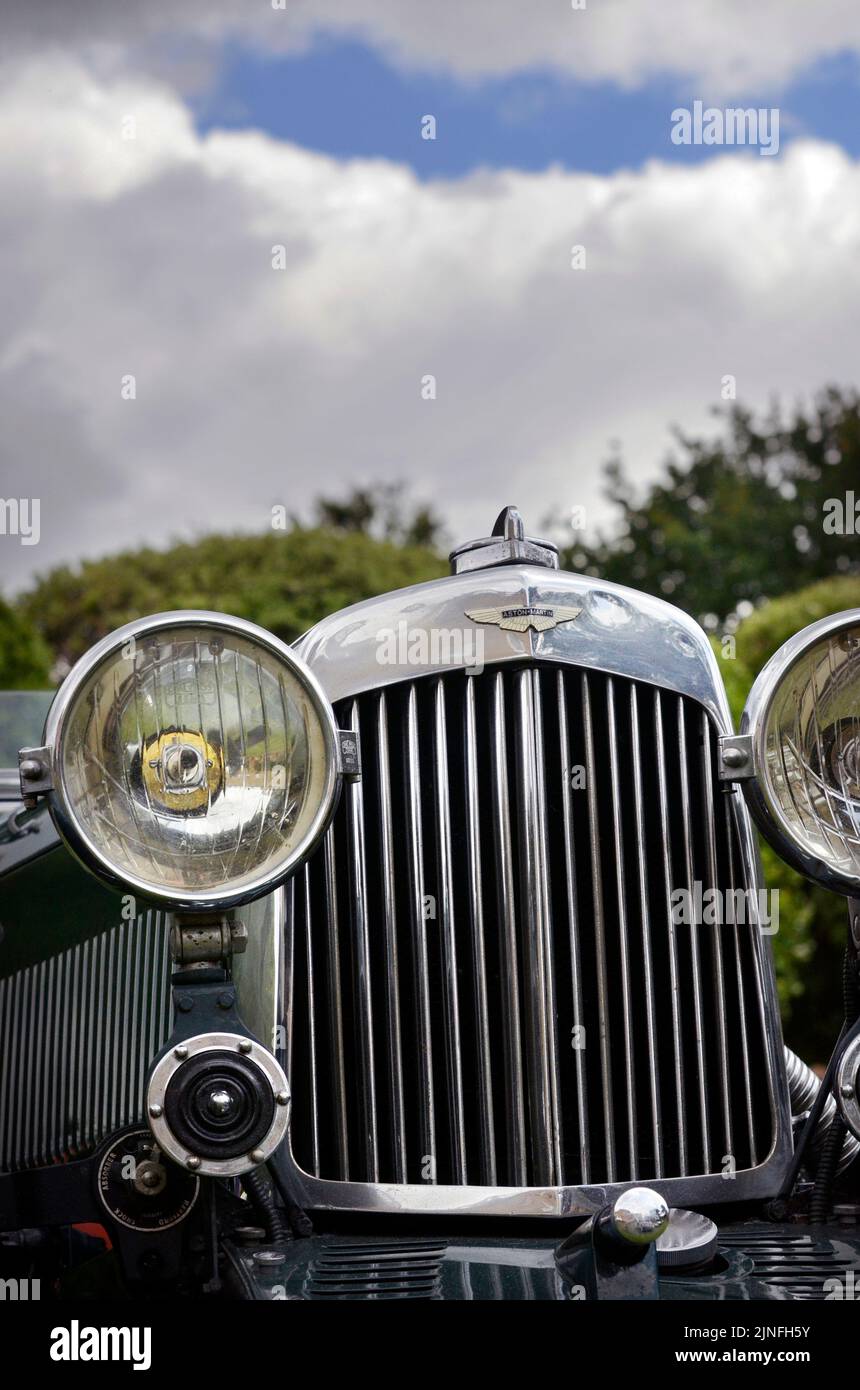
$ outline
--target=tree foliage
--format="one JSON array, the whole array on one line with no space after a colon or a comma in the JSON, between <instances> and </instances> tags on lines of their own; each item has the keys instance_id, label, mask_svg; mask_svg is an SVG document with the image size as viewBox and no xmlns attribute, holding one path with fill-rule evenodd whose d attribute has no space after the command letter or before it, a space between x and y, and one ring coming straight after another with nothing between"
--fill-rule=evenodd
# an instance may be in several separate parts
<instances>
[{"instance_id":1,"label":"tree foliage","mask_svg":"<svg viewBox=\"0 0 860 1390\"><path fill-rule=\"evenodd\" d=\"M362 533L400 545L440 548L443 537L443 522L431 507L424 504L406 505L403 484L377 484L355 487L344 499L319 497L315 505L316 523L320 528Z\"/></svg>"},{"instance_id":2,"label":"tree foliage","mask_svg":"<svg viewBox=\"0 0 860 1390\"><path fill-rule=\"evenodd\" d=\"M729 409L721 438L708 440L677 434L678 454L668 459L664 476L637 501L621 460L614 459L606 466L606 493L619 512L619 524L612 534L569 547L563 560L567 566L670 599L713 627L742 606L797 589L803 583L835 574L860 573L860 524L840 535L827 528L838 515L825 504L853 492L860 503L860 394L830 388L820 394L811 408L797 407L786 421L776 407L762 423L740 405Z\"/></svg>"}]
</instances>

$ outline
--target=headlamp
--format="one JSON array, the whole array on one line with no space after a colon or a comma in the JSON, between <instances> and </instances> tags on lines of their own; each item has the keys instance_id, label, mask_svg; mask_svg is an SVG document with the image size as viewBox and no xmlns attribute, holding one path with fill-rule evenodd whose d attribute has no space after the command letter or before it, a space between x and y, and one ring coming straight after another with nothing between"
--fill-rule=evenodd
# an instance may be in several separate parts
<instances>
[{"instance_id":1,"label":"headlamp","mask_svg":"<svg viewBox=\"0 0 860 1390\"><path fill-rule=\"evenodd\" d=\"M752 687L742 718L740 734L750 737L751 775L743 783L749 806L761 831L783 857L803 873L836 891L855 896L860 890L860 610L850 610L812 624L785 643L763 669Z\"/></svg>"},{"instance_id":2,"label":"headlamp","mask_svg":"<svg viewBox=\"0 0 860 1390\"><path fill-rule=\"evenodd\" d=\"M126 625L100 642L73 668L54 700L46 722L44 748L23 754L22 785L26 786L27 767L39 765L47 776L33 789L46 792L55 824L68 845L90 868L148 898L186 910L222 909L262 895L287 877L306 858L326 828L341 782L338 733L330 704L307 667L284 643L256 625L217 613L186 611L162 614Z\"/></svg>"}]
</instances>

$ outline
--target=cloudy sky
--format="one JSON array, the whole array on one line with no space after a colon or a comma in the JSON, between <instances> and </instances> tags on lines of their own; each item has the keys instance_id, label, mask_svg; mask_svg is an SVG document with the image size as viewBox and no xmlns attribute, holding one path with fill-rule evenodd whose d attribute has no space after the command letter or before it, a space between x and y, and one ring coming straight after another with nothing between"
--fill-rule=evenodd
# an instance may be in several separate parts
<instances>
[{"instance_id":1,"label":"cloudy sky","mask_svg":"<svg viewBox=\"0 0 860 1390\"><path fill-rule=\"evenodd\" d=\"M517 502L532 524L585 505L590 524L611 520L600 496L600 465L617 440L639 484L657 474L675 423L690 431L708 429L728 374L741 401L763 408L775 394L789 404L828 382L856 384L860 361L860 6L840 0L553 0L0 0L0 495L40 499L40 544L0 535L0 584L10 592L55 563L222 529L264 530L275 504L307 515L314 495L373 480L404 480L447 517L452 540L484 533L502 503ZM672 112L695 105L778 110L779 149L674 143Z\"/></svg>"}]
</instances>

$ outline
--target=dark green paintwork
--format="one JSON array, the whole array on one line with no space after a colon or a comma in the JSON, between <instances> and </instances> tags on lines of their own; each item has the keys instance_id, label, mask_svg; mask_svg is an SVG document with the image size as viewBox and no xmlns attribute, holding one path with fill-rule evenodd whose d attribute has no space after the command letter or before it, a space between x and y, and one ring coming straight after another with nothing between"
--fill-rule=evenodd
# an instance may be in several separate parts
<instances>
[{"instance_id":1,"label":"dark green paintwork","mask_svg":"<svg viewBox=\"0 0 860 1390\"><path fill-rule=\"evenodd\" d=\"M317 1235L282 1246L283 1263L266 1268L253 1261L253 1248L231 1247L232 1258L241 1264L259 1299L352 1301L390 1299L478 1301L587 1301L581 1293L568 1287L555 1268L554 1252L561 1238L459 1237L453 1231L437 1237L390 1236L381 1231L378 1235ZM786 1301L833 1298L830 1280L854 1288L847 1271L860 1271L860 1233L837 1228L751 1222L723 1226L716 1268L700 1274L660 1275L660 1298L665 1301Z\"/></svg>"},{"instance_id":2,"label":"dark green paintwork","mask_svg":"<svg viewBox=\"0 0 860 1390\"><path fill-rule=\"evenodd\" d=\"M45 807L40 805L32 821L39 829L0 847L0 977L55 954L121 923L123 904L121 893L108 887L81 866L59 839ZM146 910L151 905L138 898L135 915Z\"/></svg>"}]
</instances>

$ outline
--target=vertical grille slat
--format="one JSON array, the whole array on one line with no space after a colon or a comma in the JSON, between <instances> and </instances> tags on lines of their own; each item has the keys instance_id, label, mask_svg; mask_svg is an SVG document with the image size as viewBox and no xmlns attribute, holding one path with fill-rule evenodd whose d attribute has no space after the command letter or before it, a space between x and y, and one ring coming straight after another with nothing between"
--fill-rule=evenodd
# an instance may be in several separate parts
<instances>
[{"instance_id":1,"label":"vertical grille slat","mask_svg":"<svg viewBox=\"0 0 860 1390\"><path fill-rule=\"evenodd\" d=\"M641 926L641 966L644 979L645 1009L645 1029L648 1069L648 1099L650 1111L654 1177L663 1177L663 1144L658 1045L657 1012L655 999L654 962L651 938L651 919L641 741L637 687L631 683L629 691L629 712L632 760L631 764L635 821L635 850Z\"/></svg>"},{"instance_id":2,"label":"vertical grille slat","mask_svg":"<svg viewBox=\"0 0 860 1390\"><path fill-rule=\"evenodd\" d=\"M546 1022L548 1057L552 1184L559 1184L563 1172L562 1155L564 1140L562 1114L559 1095L559 1047L555 952L549 862L548 792L545 765L545 738L542 693L542 673L535 669L531 674L534 723L534 780L535 802L533 855L538 889L539 918L543 971L543 1011ZM525 789L520 788L521 798Z\"/></svg>"},{"instance_id":3,"label":"vertical grille slat","mask_svg":"<svg viewBox=\"0 0 860 1390\"><path fill-rule=\"evenodd\" d=\"M380 858L382 913L386 967L386 1012L388 1084L395 1177L398 1182L406 1182L408 1170L407 1159L403 1067L403 1049L400 1006L400 956L396 931L397 916L395 886L394 832L388 735L388 711L385 693L380 692L377 710L377 767L380 820ZM334 892L334 879L329 884L329 894Z\"/></svg>"},{"instance_id":4,"label":"vertical grille slat","mask_svg":"<svg viewBox=\"0 0 860 1390\"><path fill-rule=\"evenodd\" d=\"M148 1000L142 993L140 1012L135 1090L136 1095L142 1094L146 1076L147 1060L150 1056L151 1025L157 1006L157 996L155 991ZM152 914L150 910L144 917L141 933L142 972L141 977L141 994L143 982L157 979L154 970L155 940L152 928ZM97 986L97 997L102 997L103 987L102 970L104 941L101 937L98 942L100 976ZM100 1017L97 1026L97 1045L99 1049L100 1022ZM94 1127L96 1120L94 1111L93 1122Z\"/></svg>"},{"instance_id":5,"label":"vertical grille slat","mask_svg":"<svg viewBox=\"0 0 860 1390\"><path fill-rule=\"evenodd\" d=\"M344 1051L343 1006L340 959L340 937L336 887L336 863L333 836L328 834L323 848L325 879L325 903L327 930L327 970L328 988L327 1005L331 1065L330 1070L334 1111L335 1148L337 1159L337 1176L344 1181L349 1177L349 1139Z\"/></svg>"},{"instance_id":6,"label":"vertical grille slat","mask_svg":"<svg viewBox=\"0 0 860 1390\"><path fill-rule=\"evenodd\" d=\"M728 1044L726 1026L726 998L721 931L716 929L711 935L713 958L715 1021L720 1084L719 1095L724 1137L724 1154L731 1156L734 1152L732 1131L731 1084L728 1056ZM711 761L710 730L707 714L701 713L702 807L706 842L704 883L707 889L718 890L717 846L716 833L717 824L714 811L714 786Z\"/></svg>"},{"instance_id":7,"label":"vertical grille slat","mask_svg":"<svg viewBox=\"0 0 860 1390\"><path fill-rule=\"evenodd\" d=\"M515 676L515 725L519 790L528 789L519 797L518 838L521 889L520 916L524 939L525 1057L528 1082L528 1103L530 1119L532 1180L535 1185L554 1185L560 1166L556 1048L557 1043L552 994L552 968L548 947L549 896L546 873L546 823L542 769L537 757L536 732L540 716L539 698L535 689L535 673L526 669Z\"/></svg>"},{"instance_id":8,"label":"vertical grille slat","mask_svg":"<svg viewBox=\"0 0 860 1390\"><path fill-rule=\"evenodd\" d=\"M605 1147L603 1163L607 1182L614 1182L616 1177L615 1119L609 1012L609 993L601 852L601 837L597 791L598 777L589 676L583 671L581 692L585 739L585 771L588 806L588 832L592 879L592 895L594 930L594 947L597 961L596 976L596 994L601 1072L603 1127Z\"/></svg>"},{"instance_id":9,"label":"vertical grille slat","mask_svg":"<svg viewBox=\"0 0 860 1390\"><path fill-rule=\"evenodd\" d=\"M119 1001L119 1021L117 1057L118 1078L117 1087L117 1125L127 1124L128 1071L130 996L130 976L132 965L132 943L130 939L130 923L126 922L121 929L118 942L118 954L121 965L121 987ZM83 1013L83 989L80 996L82 1005L78 1015ZM82 1021L79 1015L79 1027Z\"/></svg>"},{"instance_id":10,"label":"vertical grille slat","mask_svg":"<svg viewBox=\"0 0 860 1390\"><path fill-rule=\"evenodd\" d=\"M46 963L41 960L34 973L34 983L36 1008L34 1016L35 1028L33 1068L36 1076L44 1077L46 1049L45 1018L46 999L45 995ZM29 1143L32 1150L42 1159L44 1129L40 1125L40 1116L43 1086L33 1095L32 1112L32 1128L29 1135Z\"/></svg>"},{"instance_id":11,"label":"vertical grille slat","mask_svg":"<svg viewBox=\"0 0 860 1390\"><path fill-rule=\"evenodd\" d=\"M110 1118L111 1128L116 1128L119 1123L119 1105L121 1034L121 1023L123 1011L122 982L125 961L124 946L124 924L111 939L113 992L111 992L113 1011L110 1054L111 1059L110 1080ZM73 978L70 982L70 1019L74 1013L77 983ZM71 1105L71 1093L69 1099ZM107 1077L105 1083L107 1088Z\"/></svg>"},{"instance_id":12,"label":"vertical grille slat","mask_svg":"<svg viewBox=\"0 0 860 1390\"><path fill-rule=\"evenodd\" d=\"M363 784L360 780L350 784L347 790L352 901L353 913L352 952L356 1006L359 1077L359 1124L364 1168L370 1181L378 1181L378 1146L373 1024L373 1003L370 964L369 926L367 908L367 873ZM358 702L352 702L349 727L361 738L361 728Z\"/></svg>"},{"instance_id":13,"label":"vertical grille slat","mask_svg":"<svg viewBox=\"0 0 860 1390\"><path fill-rule=\"evenodd\" d=\"M63 956L56 958L58 975L62 980L62 996L61 1037L66 1041L66 1045L61 1052L58 1069L60 1082L57 1121L58 1130L55 1153L61 1154L69 1149L66 1141L67 1099L69 1092L69 1076L73 1063L72 1051L68 1044L68 1028L70 1015L71 972L69 968L71 953L67 952ZM109 1105L108 1096L108 1070L106 1067L103 1078L105 1089L105 1106ZM113 946L116 934L111 932L111 945ZM108 1008L112 1005L111 995L108 993ZM19 1148L16 1152L16 1158L21 1152ZM113 954L110 961L113 965Z\"/></svg>"},{"instance_id":14,"label":"vertical grille slat","mask_svg":"<svg viewBox=\"0 0 860 1390\"><path fill-rule=\"evenodd\" d=\"M556 703L558 720L564 857L564 895L567 919L572 1003L572 1025L570 1041L574 1064L577 1104L577 1140L581 1178L584 1184L591 1181L586 1053L587 1036L584 1032L585 1022L579 936L580 932L574 836L573 797L573 765L570 753L571 738L563 672L556 673Z\"/></svg>"},{"instance_id":15,"label":"vertical grille slat","mask_svg":"<svg viewBox=\"0 0 860 1390\"><path fill-rule=\"evenodd\" d=\"M498 897L498 919L500 942L500 966L505 1069L504 1109L507 1119L506 1134L508 1167L513 1183L524 1186L527 1181L527 1157L522 1048L519 976L519 958L513 872L513 845L507 757L507 724L503 675L492 674L491 738L490 757L492 773L491 824L493 829L494 865Z\"/></svg>"},{"instance_id":16,"label":"vertical grille slat","mask_svg":"<svg viewBox=\"0 0 860 1390\"><path fill-rule=\"evenodd\" d=\"M750 1053L746 1004L744 996L744 985L740 944L740 927L736 922L733 927L733 938L735 961L735 980L738 1003L738 1014L739 1037L743 1064L742 1069L746 1124L752 1165L758 1162L752 1090L750 1082ZM729 883L735 883L734 849L732 844L730 794L725 794L724 802L725 839L729 871Z\"/></svg>"},{"instance_id":17,"label":"vertical grille slat","mask_svg":"<svg viewBox=\"0 0 860 1390\"><path fill-rule=\"evenodd\" d=\"M694 921L688 925L690 953L690 976L693 1004L702 1161L703 1171L710 1171L711 1157L710 1122L708 1107L708 1085L705 1044L705 1032L702 996L702 978L698 924ZM679 754L678 762L681 786L680 817L683 848L683 871L682 886L690 896L690 901L694 899L696 878L693 861L692 830L691 822L692 808L689 780L687 735L684 702L680 696L676 702L677 734Z\"/></svg>"},{"instance_id":18,"label":"vertical grille slat","mask_svg":"<svg viewBox=\"0 0 860 1390\"><path fill-rule=\"evenodd\" d=\"M635 1180L639 1175L638 1136L632 1003L631 998L630 924L628 912L621 776L619 762L617 716L614 680L610 677L606 682L606 705L610 782L610 802L612 813L617 914L617 929L620 958L620 982L624 1043L623 1060L625 1109L626 1113L628 1167L625 1176Z\"/></svg>"},{"instance_id":19,"label":"vertical grille slat","mask_svg":"<svg viewBox=\"0 0 860 1390\"><path fill-rule=\"evenodd\" d=\"M444 687L441 679L436 682L433 694L433 797L438 881L436 898L437 924L441 962L445 1050L447 1069L446 1094L454 1181L461 1185L467 1182L465 1122L459 1006L459 998L450 817L447 741L447 719Z\"/></svg>"},{"instance_id":20,"label":"vertical grille slat","mask_svg":"<svg viewBox=\"0 0 860 1390\"><path fill-rule=\"evenodd\" d=\"M3 977L0 981L0 1038L2 1038L2 1057L8 1058L11 1052L10 1041L12 980ZM5 1157L3 1137L8 1133L9 1125L10 1077L8 1069L4 1068L0 1070L0 1167L3 1167Z\"/></svg>"},{"instance_id":21,"label":"vertical grille slat","mask_svg":"<svg viewBox=\"0 0 860 1390\"><path fill-rule=\"evenodd\" d=\"M87 941L83 944L82 955L82 1004L80 1020L80 1046L83 1055L92 1057L92 1030L95 1005L94 992L94 943ZM88 1148L90 1141L90 1118L89 1109L93 1083L92 1071L88 1070L82 1081L79 1097L78 1145L82 1152Z\"/></svg>"},{"instance_id":22,"label":"vertical grille slat","mask_svg":"<svg viewBox=\"0 0 860 1390\"><path fill-rule=\"evenodd\" d=\"M141 1094L139 1071L141 1052L140 1028L141 1014L140 987L142 966L142 956L145 921L145 917L129 924L134 940L131 995L131 1012L128 1081L128 1117L133 1114L137 1096ZM91 1048L91 1029L92 1019L88 1023L88 1048ZM95 989L95 973L93 970L92 981L92 988Z\"/></svg>"},{"instance_id":23,"label":"vertical grille slat","mask_svg":"<svg viewBox=\"0 0 860 1390\"><path fill-rule=\"evenodd\" d=\"M44 995L45 1007L45 1035L44 1042L47 1073L42 1090L41 1129L37 1150L40 1162L47 1163L51 1154L52 1118L52 1090L56 1082L55 1077L57 1037L55 1013L55 965L54 958L49 958L45 963Z\"/></svg>"},{"instance_id":24,"label":"vertical grille slat","mask_svg":"<svg viewBox=\"0 0 860 1390\"><path fill-rule=\"evenodd\" d=\"M165 984L167 957L167 920L163 913L154 910L0 980L0 1170L8 1171L66 1161L91 1151L117 1126L142 1120L143 1078L150 1061L166 1040L172 1025L169 992Z\"/></svg>"},{"instance_id":25,"label":"vertical grille slat","mask_svg":"<svg viewBox=\"0 0 860 1390\"><path fill-rule=\"evenodd\" d=\"M295 982L290 1080L295 1100L291 1144L298 1166L321 1177L363 1182L527 1187L607 1183L718 1174L730 1153L739 1172L756 1165L772 1149L774 1120L768 1056L766 986L754 922L715 927L674 917L679 888L696 904L705 888L746 889L739 831L716 774L717 728L695 700L619 676L538 662L476 672L437 673L347 699L337 717L362 735L363 779L349 787L323 846L308 863L291 911ZM374 1153L361 1139L368 1111L367 1074L376 1086ZM325 1054L332 1094L314 1094L312 1072ZM373 1029L372 1068L360 1042Z\"/></svg>"},{"instance_id":26,"label":"vertical grille slat","mask_svg":"<svg viewBox=\"0 0 860 1390\"><path fill-rule=\"evenodd\" d=\"M304 925L305 972L307 1019L307 1041L309 1058L308 1077L308 1103L309 1107L312 1162L312 1170L315 1175L319 1175L320 1167L317 1046L316 1030L317 1025L314 996L314 956L312 910L308 871L306 866L302 872L304 891L302 900Z\"/></svg>"},{"instance_id":27,"label":"vertical grille slat","mask_svg":"<svg viewBox=\"0 0 860 1390\"><path fill-rule=\"evenodd\" d=\"M483 902L483 878L480 829L479 775L474 681L470 679L466 681L464 718L466 849L469 892L467 897L474 987L474 1017L476 1052L478 1127L480 1139L480 1181L494 1186L497 1178L492 1067Z\"/></svg>"},{"instance_id":28,"label":"vertical grille slat","mask_svg":"<svg viewBox=\"0 0 860 1390\"><path fill-rule=\"evenodd\" d=\"M293 1073L293 1051L296 1031L295 1016L296 993L295 988L295 931L287 931L283 945L282 976L282 987L285 1015L284 1060L285 1072L289 1078ZM286 900L289 915L292 920L296 920L300 911L301 891L302 884L294 878L288 882L286 890Z\"/></svg>"},{"instance_id":29,"label":"vertical grille slat","mask_svg":"<svg viewBox=\"0 0 860 1390\"><path fill-rule=\"evenodd\" d=\"M421 1174L431 1183L436 1181L436 1128L432 1031L430 1004L430 982L424 897L423 824L420 791L420 773L417 698L415 687L409 687L405 723L406 731L403 767L406 795L406 868L408 888L406 918L412 942L414 984L417 1030L418 1125Z\"/></svg>"}]
</instances>

